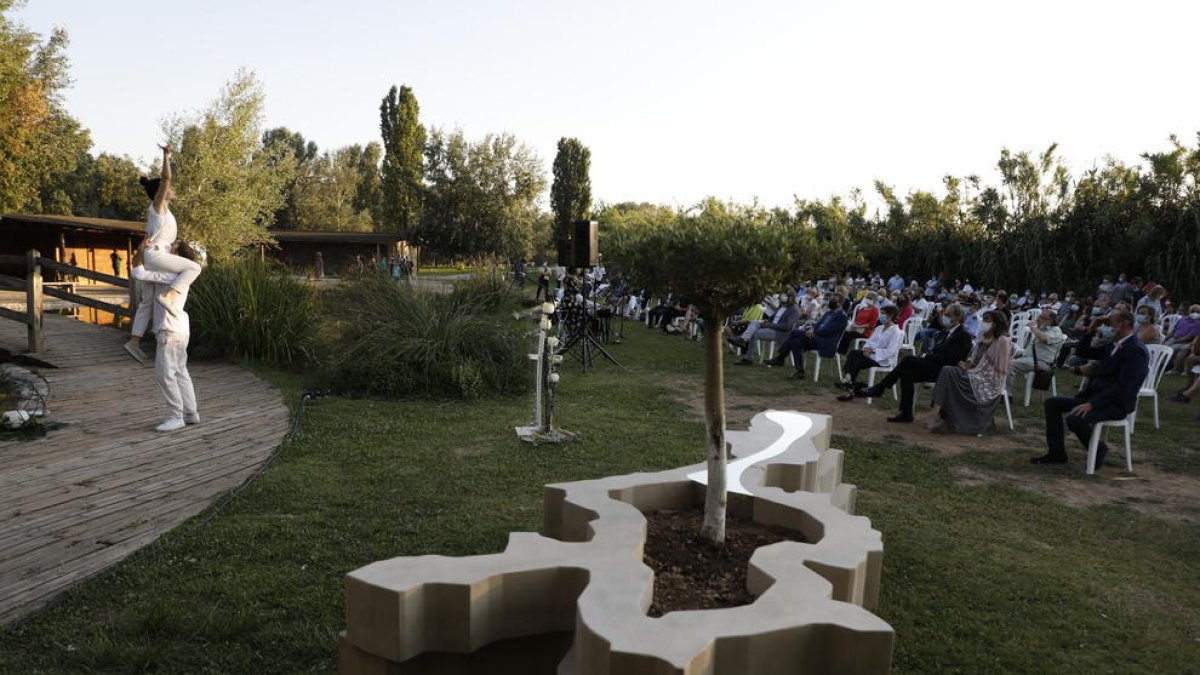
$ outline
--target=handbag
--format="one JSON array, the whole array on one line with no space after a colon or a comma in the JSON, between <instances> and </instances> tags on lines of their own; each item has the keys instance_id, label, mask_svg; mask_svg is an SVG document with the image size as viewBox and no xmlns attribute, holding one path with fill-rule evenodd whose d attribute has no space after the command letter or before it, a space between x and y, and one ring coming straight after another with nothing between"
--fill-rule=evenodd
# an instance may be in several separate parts
<instances>
[{"instance_id":1,"label":"handbag","mask_svg":"<svg viewBox=\"0 0 1200 675\"><path fill-rule=\"evenodd\" d=\"M1038 362L1036 352L1036 343L1029 345L1033 355L1034 367L1032 385L1033 389L1041 391L1050 391L1054 375L1053 370L1053 365L1047 370L1043 371L1038 368Z\"/></svg>"}]
</instances>

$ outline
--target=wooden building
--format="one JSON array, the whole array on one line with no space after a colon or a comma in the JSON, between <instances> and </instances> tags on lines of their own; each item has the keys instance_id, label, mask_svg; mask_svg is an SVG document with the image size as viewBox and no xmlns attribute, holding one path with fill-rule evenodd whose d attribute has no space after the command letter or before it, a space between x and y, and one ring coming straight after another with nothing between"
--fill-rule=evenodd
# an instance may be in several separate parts
<instances>
[{"instance_id":1,"label":"wooden building","mask_svg":"<svg viewBox=\"0 0 1200 675\"><path fill-rule=\"evenodd\" d=\"M114 274L113 253L120 258L116 276L129 277L128 262L144 237L144 222L68 216L7 214L0 216L0 254L21 254L36 248L42 256L107 274ZM311 274L318 251L323 255L325 276L335 276L357 265L356 258L367 264L374 258L396 255L415 257L415 253L398 234L279 230L271 230L276 243L259 245L260 255L282 261L299 274ZM0 274L23 277L26 272L22 269L0 269Z\"/></svg>"}]
</instances>

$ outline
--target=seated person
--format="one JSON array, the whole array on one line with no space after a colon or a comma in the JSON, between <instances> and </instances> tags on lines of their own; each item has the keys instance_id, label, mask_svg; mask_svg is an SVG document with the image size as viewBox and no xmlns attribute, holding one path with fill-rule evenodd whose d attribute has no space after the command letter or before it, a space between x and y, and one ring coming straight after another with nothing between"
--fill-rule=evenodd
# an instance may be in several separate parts
<instances>
[{"instance_id":1,"label":"seated person","mask_svg":"<svg viewBox=\"0 0 1200 675\"><path fill-rule=\"evenodd\" d=\"M942 311L935 307L930 314L926 327L918 331L914 337L914 349L916 354L923 355L927 354L933 347L938 335L944 330L942 323Z\"/></svg>"},{"instance_id":2,"label":"seated person","mask_svg":"<svg viewBox=\"0 0 1200 675\"><path fill-rule=\"evenodd\" d=\"M849 318L841 308L843 301L835 293L828 302L827 310L818 322L810 326L805 326L794 329L779 347L776 357L767 363L776 366L782 366L788 354L794 354L796 369L792 379L804 378L804 351L817 350L821 358L834 358L840 337L845 331Z\"/></svg>"},{"instance_id":3,"label":"seated person","mask_svg":"<svg viewBox=\"0 0 1200 675\"><path fill-rule=\"evenodd\" d=\"M1161 330L1155 321L1157 316L1153 307L1149 305L1144 305L1137 308L1135 315L1135 327L1138 339L1144 344L1160 344L1165 340Z\"/></svg>"},{"instance_id":4,"label":"seated person","mask_svg":"<svg viewBox=\"0 0 1200 675\"><path fill-rule=\"evenodd\" d=\"M1200 335L1200 304L1192 304L1189 309L1189 314L1178 320L1164 344L1171 346L1174 352L1172 370L1176 372L1183 373L1189 371L1183 366L1195 340L1196 336Z\"/></svg>"},{"instance_id":5,"label":"seated person","mask_svg":"<svg viewBox=\"0 0 1200 675\"><path fill-rule=\"evenodd\" d=\"M668 296L657 306L649 311L648 315L649 319L649 328L661 328L665 333L673 318L684 315L687 304L673 294L668 294Z\"/></svg>"},{"instance_id":6,"label":"seated person","mask_svg":"<svg viewBox=\"0 0 1200 675\"><path fill-rule=\"evenodd\" d=\"M932 395L936 422L930 429L935 433L981 434L991 426L996 407L1002 397L1012 355L1012 344L1008 334L1008 323L1004 314L997 310L988 310L981 320L979 340L968 359L957 365L946 365L941 370Z\"/></svg>"},{"instance_id":7,"label":"seated person","mask_svg":"<svg viewBox=\"0 0 1200 675\"><path fill-rule=\"evenodd\" d=\"M906 323L914 314L914 309L906 294L900 293L895 300L895 306L898 312L894 322L897 327L903 329Z\"/></svg>"},{"instance_id":8,"label":"seated person","mask_svg":"<svg viewBox=\"0 0 1200 675\"><path fill-rule=\"evenodd\" d=\"M905 356L882 381L873 386L855 390L855 397L878 398L887 389L898 383L901 387L900 409L897 415L888 418L888 422L909 423L913 422L914 388L916 382L935 382L943 366L956 364L965 360L969 355L972 344L972 338L961 325L965 317L963 307L951 303L942 314L941 321L944 330L927 356Z\"/></svg>"},{"instance_id":9,"label":"seated person","mask_svg":"<svg viewBox=\"0 0 1200 675\"><path fill-rule=\"evenodd\" d=\"M884 323L867 340L863 348L853 350L848 354L843 374L843 381L835 385L850 392L863 386L856 381L860 371L874 367L891 368L895 363L902 337L902 332L896 324L897 310L895 306L887 306L882 309ZM848 400L854 395L848 394L841 399Z\"/></svg>"},{"instance_id":10,"label":"seated person","mask_svg":"<svg viewBox=\"0 0 1200 675\"><path fill-rule=\"evenodd\" d=\"M863 296L858 308L854 313L853 321L849 326L841 338L838 349L839 353L846 354L856 338L869 338L878 325L880 312L878 305L878 294L873 291L868 291Z\"/></svg>"},{"instance_id":11,"label":"seated person","mask_svg":"<svg viewBox=\"0 0 1200 675\"><path fill-rule=\"evenodd\" d=\"M1200 392L1200 377L1192 376L1192 381L1188 387L1182 391L1171 396L1169 400L1179 403L1190 403L1195 396ZM1193 353L1190 355L1188 361L1189 371L1200 364L1200 337L1193 341L1194 346Z\"/></svg>"},{"instance_id":12,"label":"seated person","mask_svg":"<svg viewBox=\"0 0 1200 675\"><path fill-rule=\"evenodd\" d=\"M788 292L785 297L783 307L771 320L764 319L750 324L739 340L738 346L746 350L744 357L735 363L735 365L751 365L757 353L759 340L770 340L775 342L777 349L788 336L800 319L800 311L795 294Z\"/></svg>"},{"instance_id":13,"label":"seated person","mask_svg":"<svg viewBox=\"0 0 1200 675\"><path fill-rule=\"evenodd\" d=\"M1040 312L1035 321L1027 326L1031 332L1030 347L1023 352L1020 357L1013 360L1009 369L1006 386L1011 395L1013 384L1018 377L1033 371L1036 363L1036 369L1040 371L1050 371L1066 339L1065 335L1059 327L1056 313L1051 308L1044 308Z\"/></svg>"},{"instance_id":14,"label":"seated person","mask_svg":"<svg viewBox=\"0 0 1200 675\"><path fill-rule=\"evenodd\" d=\"M766 310L765 301L748 306L737 321L730 321L723 331L725 338L736 347L742 349L746 348L749 339L746 334L750 327L763 320Z\"/></svg>"},{"instance_id":15,"label":"seated person","mask_svg":"<svg viewBox=\"0 0 1200 675\"><path fill-rule=\"evenodd\" d=\"M1045 404L1047 454L1031 458L1033 464L1058 464L1067 462L1064 440L1064 425L1076 434L1085 447L1089 444L1093 426L1099 421L1122 420L1135 409L1139 390L1145 380L1149 366L1148 349L1134 336L1134 316L1128 312L1115 312L1104 320L1099 332L1113 340L1106 349L1106 355L1096 364L1089 364L1075 368L1076 373L1089 378L1086 387L1077 396L1062 396L1047 398ZM1097 448L1096 467L1100 467L1109 449L1102 440Z\"/></svg>"}]
</instances>

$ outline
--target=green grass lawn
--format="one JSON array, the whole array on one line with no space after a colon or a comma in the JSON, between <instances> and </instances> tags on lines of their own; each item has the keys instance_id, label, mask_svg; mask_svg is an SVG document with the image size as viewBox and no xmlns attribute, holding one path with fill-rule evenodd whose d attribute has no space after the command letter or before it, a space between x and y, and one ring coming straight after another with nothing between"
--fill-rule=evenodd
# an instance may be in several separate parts
<instances>
[{"instance_id":1,"label":"green grass lawn","mask_svg":"<svg viewBox=\"0 0 1200 675\"><path fill-rule=\"evenodd\" d=\"M678 466L703 461L703 426L694 406L701 375L700 345L627 324L625 342L610 349L622 368L601 361L586 376L568 357L556 410L558 425L580 434L580 441L564 446L527 446L517 441L511 427L528 421L529 400L518 398L467 403L323 399L304 406L298 433L281 447L276 461L248 488L162 538L155 546L67 593L59 603L0 633L0 670L6 673L118 672L239 673L335 671L335 635L342 627L342 579L346 572L384 557L433 553L464 555L500 551L509 531L539 529L542 484ZM845 480L859 485L858 512L884 533L885 559L880 615L896 628L895 673L1189 673L1200 668L1200 527L1194 509L1151 516L1135 498L1079 507L1055 495L1137 484L1138 469L1155 480L1200 486L1200 461L1191 409L1164 402L1162 432L1144 415L1135 438L1135 481L1110 464L1099 477L1084 477L1079 444L1070 438L1071 466L1032 467L1026 457L1041 452L1038 407L1014 408L1020 435L1003 431L989 448L961 438L962 452L949 454L916 444L834 438L845 453ZM798 395L828 392L828 384L787 382L784 370L727 366L731 409L753 401L787 406ZM306 384L302 376L266 373L293 402ZM835 417L887 415L890 397L872 409L852 403Z\"/></svg>"}]
</instances>

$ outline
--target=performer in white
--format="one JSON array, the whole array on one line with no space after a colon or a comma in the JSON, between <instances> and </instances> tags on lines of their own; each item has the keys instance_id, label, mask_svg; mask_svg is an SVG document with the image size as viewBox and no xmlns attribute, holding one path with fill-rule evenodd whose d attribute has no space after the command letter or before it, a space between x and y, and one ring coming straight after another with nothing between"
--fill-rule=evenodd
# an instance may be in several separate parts
<instances>
[{"instance_id":1,"label":"performer in white","mask_svg":"<svg viewBox=\"0 0 1200 675\"><path fill-rule=\"evenodd\" d=\"M193 384L187 368L187 349L190 337L190 319L184 308L188 291L186 287L179 293L177 310L169 312L161 299L162 295L170 293L178 281L178 274L151 271L139 263L131 272L131 277L152 286L157 294L153 306L153 327L157 340L155 367L156 378L167 404L168 413L166 419L156 427L156 431L167 432L178 430L189 424L198 424L200 420ZM170 250L175 257L195 263L196 252L184 242L179 242Z\"/></svg>"}]
</instances>

